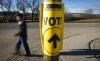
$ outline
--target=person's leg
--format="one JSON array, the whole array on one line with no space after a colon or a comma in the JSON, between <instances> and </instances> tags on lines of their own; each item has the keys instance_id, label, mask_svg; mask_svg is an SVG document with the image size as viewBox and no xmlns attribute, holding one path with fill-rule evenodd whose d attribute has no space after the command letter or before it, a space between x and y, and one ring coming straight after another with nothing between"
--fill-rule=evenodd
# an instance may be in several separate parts
<instances>
[{"instance_id":1,"label":"person's leg","mask_svg":"<svg viewBox=\"0 0 100 61\"><path fill-rule=\"evenodd\" d=\"M22 38L19 38L16 44L15 49L15 53L18 54L19 52L20 47L22 42L21 39Z\"/></svg>"},{"instance_id":2,"label":"person's leg","mask_svg":"<svg viewBox=\"0 0 100 61\"><path fill-rule=\"evenodd\" d=\"M23 45L25 49L27 55L30 55L30 50L27 42L27 38L22 38L23 40Z\"/></svg>"}]
</instances>

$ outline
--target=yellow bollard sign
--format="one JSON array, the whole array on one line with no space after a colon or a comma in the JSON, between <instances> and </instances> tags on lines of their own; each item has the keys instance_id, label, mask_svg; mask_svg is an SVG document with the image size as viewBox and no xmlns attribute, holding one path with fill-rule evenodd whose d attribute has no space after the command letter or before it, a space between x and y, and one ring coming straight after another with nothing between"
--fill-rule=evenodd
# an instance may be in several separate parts
<instances>
[{"instance_id":1,"label":"yellow bollard sign","mask_svg":"<svg viewBox=\"0 0 100 61\"><path fill-rule=\"evenodd\" d=\"M59 2L44 2L43 7L43 17L41 21L39 22L43 24L40 25L41 27L40 31L41 30L42 43L43 45L42 44L43 49L42 47L43 50L42 50L45 55L50 56L54 56L58 54L59 54L59 53L62 48L63 37L63 33L64 19L64 8L63 10L64 6L63 3Z\"/></svg>"}]
</instances>

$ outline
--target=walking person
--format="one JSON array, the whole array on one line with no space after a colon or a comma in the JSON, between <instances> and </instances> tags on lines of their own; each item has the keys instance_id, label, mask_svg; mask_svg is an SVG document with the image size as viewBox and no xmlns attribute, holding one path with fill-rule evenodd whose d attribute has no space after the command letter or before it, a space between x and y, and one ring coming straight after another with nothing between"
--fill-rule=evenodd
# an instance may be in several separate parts
<instances>
[{"instance_id":1,"label":"walking person","mask_svg":"<svg viewBox=\"0 0 100 61\"><path fill-rule=\"evenodd\" d=\"M16 17L16 19L18 22L19 29L18 33L15 34L15 36L19 36L19 40L18 38L15 48L15 54L19 54L20 52L20 47L23 42L23 45L26 52L26 56L29 56L31 54L30 51L27 41L27 27L26 23L22 14L18 14Z\"/></svg>"}]
</instances>

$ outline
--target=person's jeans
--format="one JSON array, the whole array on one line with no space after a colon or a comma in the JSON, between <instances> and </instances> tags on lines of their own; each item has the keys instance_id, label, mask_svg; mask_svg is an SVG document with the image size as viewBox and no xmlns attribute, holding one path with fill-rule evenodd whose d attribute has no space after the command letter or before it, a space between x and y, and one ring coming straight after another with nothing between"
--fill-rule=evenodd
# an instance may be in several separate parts
<instances>
[{"instance_id":1,"label":"person's jeans","mask_svg":"<svg viewBox=\"0 0 100 61\"><path fill-rule=\"evenodd\" d=\"M24 48L27 54L30 54L30 50L27 42L27 38L21 37L19 37L18 41L17 41L15 49L16 49L16 52L18 52L22 43L23 43Z\"/></svg>"}]
</instances>

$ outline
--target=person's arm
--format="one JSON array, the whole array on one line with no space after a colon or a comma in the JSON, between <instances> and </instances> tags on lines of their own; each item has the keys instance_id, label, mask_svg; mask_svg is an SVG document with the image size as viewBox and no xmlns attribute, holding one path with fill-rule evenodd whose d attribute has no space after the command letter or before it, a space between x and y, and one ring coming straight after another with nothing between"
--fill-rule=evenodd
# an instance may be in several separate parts
<instances>
[{"instance_id":1,"label":"person's arm","mask_svg":"<svg viewBox=\"0 0 100 61\"><path fill-rule=\"evenodd\" d=\"M22 33L18 32L14 34L14 36L18 36Z\"/></svg>"},{"instance_id":2,"label":"person's arm","mask_svg":"<svg viewBox=\"0 0 100 61\"><path fill-rule=\"evenodd\" d=\"M19 31L13 36L18 36L22 35L24 27L23 25L23 21L20 25L19 23Z\"/></svg>"}]
</instances>

